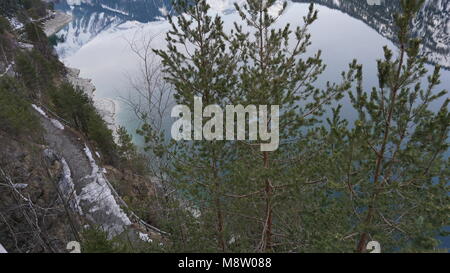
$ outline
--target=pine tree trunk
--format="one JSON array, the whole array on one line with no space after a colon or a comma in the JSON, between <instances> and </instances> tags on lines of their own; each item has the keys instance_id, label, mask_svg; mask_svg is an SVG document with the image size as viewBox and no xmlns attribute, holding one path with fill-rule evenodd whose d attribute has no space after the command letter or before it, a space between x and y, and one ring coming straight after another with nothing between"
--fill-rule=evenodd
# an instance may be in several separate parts
<instances>
[{"instance_id":1,"label":"pine tree trunk","mask_svg":"<svg viewBox=\"0 0 450 273\"><path fill-rule=\"evenodd\" d=\"M224 220L223 216L221 200L220 199L221 195L220 186L218 179L218 172L216 166L215 154L213 154L214 158L212 163L214 178L214 179L215 201L214 199L216 209L217 225L217 235L218 245L219 249L223 252L225 252L226 248L224 237Z\"/></svg>"},{"instance_id":2,"label":"pine tree trunk","mask_svg":"<svg viewBox=\"0 0 450 273\"><path fill-rule=\"evenodd\" d=\"M220 198L221 197L217 196L215 202L216 202L217 220L217 229L218 241L218 245L219 249L223 252L225 252L225 243L223 234L224 228L224 223L221 205Z\"/></svg>"},{"instance_id":3,"label":"pine tree trunk","mask_svg":"<svg viewBox=\"0 0 450 273\"><path fill-rule=\"evenodd\" d=\"M272 210L273 210L272 205L272 198L273 188L271 184L270 179L267 178L265 181L265 196L266 200L265 213L265 221L263 231L263 233L262 252L266 252L272 250L272 219L273 215ZM264 152L263 155L264 164L264 168L269 169L269 156L268 152Z\"/></svg>"},{"instance_id":4,"label":"pine tree trunk","mask_svg":"<svg viewBox=\"0 0 450 273\"><path fill-rule=\"evenodd\" d=\"M366 225L370 225L372 221L373 217L375 204L377 196L380 190L378 181L381 176L383 162L385 157L386 148L388 144L388 141L391 129L391 124L393 117L395 105L397 98L397 93L401 86L400 80L403 62L404 62L405 47L402 43L400 46L400 54L398 66L396 73L396 79L397 83L395 85L391 90L391 101L389 106L388 113L384 130L384 134L380 151L377 154L377 158L374 179L375 188L372 197L371 203L369 206L368 213L365 222ZM357 247L357 252L362 253L365 249L368 239L368 232L363 232L360 237Z\"/></svg>"}]
</instances>

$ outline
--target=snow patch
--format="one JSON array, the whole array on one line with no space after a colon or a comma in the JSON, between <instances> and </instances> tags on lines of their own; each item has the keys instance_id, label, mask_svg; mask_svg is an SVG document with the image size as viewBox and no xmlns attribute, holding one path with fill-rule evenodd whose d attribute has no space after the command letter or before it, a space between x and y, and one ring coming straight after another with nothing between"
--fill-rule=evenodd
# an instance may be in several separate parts
<instances>
[{"instance_id":1,"label":"snow patch","mask_svg":"<svg viewBox=\"0 0 450 273\"><path fill-rule=\"evenodd\" d=\"M201 216L201 211L198 209L194 207L186 207L186 210L191 213L192 216L197 219L198 218Z\"/></svg>"},{"instance_id":2,"label":"snow patch","mask_svg":"<svg viewBox=\"0 0 450 273\"><path fill-rule=\"evenodd\" d=\"M65 159L61 157L61 162L63 166L63 174L59 182L59 186L60 190L65 197L68 197L70 207L81 215L83 215L82 209L79 205L79 198L76 193L74 184L71 176L71 172L69 167Z\"/></svg>"},{"instance_id":3,"label":"snow patch","mask_svg":"<svg viewBox=\"0 0 450 273\"><path fill-rule=\"evenodd\" d=\"M0 244L0 254L3 254L8 253L4 247L3 248L2 244Z\"/></svg>"},{"instance_id":4,"label":"snow patch","mask_svg":"<svg viewBox=\"0 0 450 273\"><path fill-rule=\"evenodd\" d=\"M13 184L13 187L16 189L24 189L29 186L27 185L29 184L18 183L17 184Z\"/></svg>"},{"instance_id":5,"label":"snow patch","mask_svg":"<svg viewBox=\"0 0 450 273\"><path fill-rule=\"evenodd\" d=\"M284 4L284 2L280 0L277 0L268 10L268 14L273 17L277 17L280 13L283 8Z\"/></svg>"},{"instance_id":6,"label":"snow patch","mask_svg":"<svg viewBox=\"0 0 450 273\"><path fill-rule=\"evenodd\" d=\"M62 123L55 119L49 118L43 109L38 106L37 106L34 104L32 104L32 107L40 114L44 117L50 120L53 125L57 128L61 130L64 130L65 127L64 126Z\"/></svg>"},{"instance_id":7,"label":"snow patch","mask_svg":"<svg viewBox=\"0 0 450 273\"><path fill-rule=\"evenodd\" d=\"M24 26L24 24L20 22L17 18L13 17L14 18L9 18L8 20L10 24L14 31L15 30L22 29Z\"/></svg>"},{"instance_id":8,"label":"snow patch","mask_svg":"<svg viewBox=\"0 0 450 273\"><path fill-rule=\"evenodd\" d=\"M78 6L84 3L88 4L92 4L92 0L66 0L67 4L70 6Z\"/></svg>"},{"instance_id":9,"label":"snow patch","mask_svg":"<svg viewBox=\"0 0 450 273\"><path fill-rule=\"evenodd\" d=\"M245 2L245 0L207 0L207 2L211 7L212 10L216 12L223 12L234 11L235 9L234 5L235 3L239 6L242 6Z\"/></svg>"},{"instance_id":10,"label":"snow patch","mask_svg":"<svg viewBox=\"0 0 450 273\"><path fill-rule=\"evenodd\" d=\"M18 46L23 49L26 50L31 51L34 47L34 45L32 44L22 42L18 42Z\"/></svg>"},{"instance_id":11,"label":"snow patch","mask_svg":"<svg viewBox=\"0 0 450 273\"><path fill-rule=\"evenodd\" d=\"M150 243L154 242L153 241L149 236L150 235L140 232L139 233L139 237L142 241Z\"/></svg>"},{"instance_id":12,"label":"snow patch","mask_svg":"<svg viewBox=\"0 0 450 273\"><path fill-rule=\"evenodd\" d=\"M103 4L101 4L101 7L107 10L117 13L127 16L129 16L129 13L126 12L118 9L115 9Z\"/></svg>"},{"instance_id":13,"label":"snow patch","mask_svg":"<svg viewBox=\"0 0 450 273\"><path fill-rule=\"evenodd\" d=\"M8 65L4 73L0 74L0 77L2 77L6 75L11 69L13 65L12 63Z\"/></svg>"},{"instance_id":14,"label":"snow patch","mask_svg":"<svg viewBox=\"0 0 450 273\"><path fill-rule=\"evenodd\" d=\"M54 126L61 130L64 130L65 128L63 124L57 120L55 119L50 119L50 120Z\"/></svg>"},{"instance_id":15,"label":"snow patch","mask_svg":"<svg viewBox=\"0 0 450 273\"><path fill-rule=\"evenodd\" d=\"M166 7L164 6L162 7L161 7L158 9L161 14L161 15L165 17L169 15L169 13Z\"/></svg>"},{"instance_id":16,"label":"snow patch","mask_svg":"<svg viewBox=\"0 0 450 273\"><path fill-rule=\"evenodd\" d=\"M48 118L48 117L43 109L38 106L37 106L34 104L32 104L32 106L38 113L47 118Z\"/></svg>"},{"instance_id":17,"label":"snow patch","mask_svg":"<svg viewBox=\"0 0 450 273\"><path fill-rule=\"evenodd\" d=\"M92 152L86 145L84 151L89 161L92 168L92 174L84 178L93 180L83 188L79 196L80 201L84 201L90 204L89 214L93 215L95 214L108 217L106 219L102 219L102 228L109 233L110 238L124 231L124 226L132 225L130 220L117 203L109 186L108 182L103 173L103 169L99 168L94 159Z\"/></svg>"}]
</instances>

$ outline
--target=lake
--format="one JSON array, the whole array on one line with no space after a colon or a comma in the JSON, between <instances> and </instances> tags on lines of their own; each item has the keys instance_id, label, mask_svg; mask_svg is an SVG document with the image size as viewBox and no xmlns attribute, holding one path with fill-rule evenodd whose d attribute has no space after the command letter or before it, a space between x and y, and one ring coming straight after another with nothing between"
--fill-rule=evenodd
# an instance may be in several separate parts
<instances>
[{"instance_id":1,"label":"lake","mask_svg":"<svg viewBox=\"0 0 450 273\"><path fill-rule=\"evenodd\" d=\"M115 100L118 106L116 119L117 123L127 128L133 134L139 125L134 115L119 98L129 96L131 91L127 75L138 73L139 60L130 48L129 42L144 37L154 36L153 48L165 48L164 34L170 27L167 21L159 17L167 10L165 2L159 2L146 10L136 10L132 13L124 7L92 6L80 3L73 5L61 4L59 8L74 15L74 22L65 27L58 35L64 37L65 41L57 46L57 50L65 64L81 70L81 76L92 80L97 89L95 94L96 98L105 98ZM364 6L365 15L350 15L360 6L349 7L336 0L332 1L322 0L316 7L319 11L319 18L310 29L312 36L312 45L309 50L309 55L321 48L323 60L327 65L327 69L318 82L322 83L339 81L341 72L347 69L349 63L355 58L363 65L364 79L364 86L367 90L378 85L376 60L383 57L382 47L386 45L393 50L397 48L389 38L389 31L382 19L377 6ZM307 12L308 4L290 2L284 15L280 18L278 25L283 26L288 22L294 27L302 22L302 18ZM222 14L226 29L230 29L235 21L241 20L231 6L232 1L212 1L214 11ZM432 60L436 61L443 60L447 62L450 58L437 41L448 39L448 37L432 37L428 38L430 46L428 48L432 56L442 56ZM450 71L442 69L440 89L450 89ZM342 101L344 116L352 121L355 114L348 104L348 97ZM434 110L441 105L445 98L431 105ZM450 239L446 238L445 246L450 246ZM427 65L430 72L434 69L431 65ZM134 133L136 143L141 143ZM447 36L450 31L450 22L448 26Z\"/></svg>"},{"instance_id":2,"label":"lake","mask_svg":"<svg viewBox=\"0 0 450 273\"><path fill-rule=\"evenodd\" d=\"M73 12L79 19L61 31L59 35L66 35L64 43L58 45L57 49L66 65L80 69L82 77L92 79L97 89L94 95L98 98L106 98L115 100L117 104L117 123L126 127L132 134L139 125L134 115L119 98L129 96L131 91L128 75L138 74L139 60L130 47L129 42L139 40L144 37L155 37L152 46L156 48L165 48L165 33L169 28L168 22L160 18L149 22L141 22L124 18L121 13L109 17L96 9L89 12ZM327 68L317 83L334 82L339 81L341 71L346 70L350 62L355 58L364 66L364 85L367 91L378 83L377 75L376 60L383 56L382 46L386 45L392 49L397 48L391 41L363 22L339 10L317 5L319 12L319 18L310 29L312 36L312 46L308 49L310 54L322 49L322 56ZM289 23L294 27L302 22L302 18L307 12L308 4L302 3L289 3L287 10L278 23L279 27ZM214 1L213 10L221 14L225 23L225 29L230 29L235 21L239 21L240 17L232 10L231 1ZM442 70L441 84L440 89L450 88L450 71ZM344 99L343 115L351 121L354 116L353 110L348 107L348 101ZM432 108L439 107L443 100L433 103ZM432 65L427 68L432 71Z\"/></svg>"}]
</instances>

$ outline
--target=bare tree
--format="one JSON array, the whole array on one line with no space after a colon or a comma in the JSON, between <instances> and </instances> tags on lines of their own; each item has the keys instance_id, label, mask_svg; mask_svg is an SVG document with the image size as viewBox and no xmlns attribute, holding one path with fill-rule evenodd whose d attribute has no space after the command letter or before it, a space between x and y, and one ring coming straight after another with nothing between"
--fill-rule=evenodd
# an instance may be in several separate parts
<instances>
[{"instance_id":1,"label":"bare tree","mask_svg":"<svg viewBox=\"0 0 450 273\"><path fill-rule=\"evenodd\" d=\"M28 227L26 232L22 229L17 229L17 223L9 223L15 221L14 217L9 217L3 213L0 212L0 217L10 231L10 235L14 240L16 251L21 252L33 252L39 249L45 252L57 252L57 249L52 245L50 236L42 229L42 221L44 221L48 214L52 214L52 210L58 209L54 207L43 207L33 202L30 196L20 191L28 185L14 183L13 179L0 167L0 186L6 187L15 203L10 209L14 210L24 221ZM28 244L18 244L19 240L24 240L22 239L27 238Z\"/></svg>"},{"instance_id":2,"label":"bare tree","mask_svg":"<svg viewBox=\"0 0 450 273\"><path fill-rule=\"evenodd\" d=\"M173 105L172 90L164 79L164 75L159 57L153 53L152 43L157 38L158 34L150 36L144 34L139 40L135 38L128 42L132 51L138 58L139 62L138 73L127 73L127 77L131 88L127 98L121 98L133 111L139 120L150 125L158 132L163 132L164 119Z\"/></svg>"},{"instance_id":3,"label":"bare tree","mask_svg":"<svg viewBox=\"0 0 450 273\"><path fill-rule=\"evenodd\" d=\"M153 51L154 42L158 37L159 34L145 34L141 35L137 35L131 40L127 41L131 50L137 58L139 63L137 72L127 72L126 75L130 89L127 97L119 98L127 105L141 125L138 131L147 138L153 138L145 143L144 151L149 161L148 165L152 176L152 182L160 188L155 190L159 210L163 211L168 206L163 205L167 199L174 191L168 184L164 171L167 167L169 163L167 157L157 156L151 146L165 143L168 129L167 126L170 122L170 111L174 104L173 91L168 83L165 81L161 63L159 58Z\"/></svg>"}]
</instances>

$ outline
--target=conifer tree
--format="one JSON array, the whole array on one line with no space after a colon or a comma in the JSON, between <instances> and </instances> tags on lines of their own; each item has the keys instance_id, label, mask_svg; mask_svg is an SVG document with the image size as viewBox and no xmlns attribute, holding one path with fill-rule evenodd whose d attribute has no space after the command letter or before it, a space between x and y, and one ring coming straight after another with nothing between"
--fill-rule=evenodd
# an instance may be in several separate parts
<instances>
[{"instance_id":1,"label":"conifer tree","mask_svg":"<svg viewBox=\"0 0 450 273\"><path fill-rule=\"evenodd\" d=\"M128 132L125 127L121 126L119 126L119 127L116 131L117 135L118 153L122 160L125 161L129 161L136 157L137 153L137 150L135 145L134 145L132 137Z\"/></svg>"},{"instance_id":2,"label":"conifer tree","mask_svg":"<svg viewBox=\"0 0 450 273\"><path fill-rule=\"evenodd\" d=\"M302 203L309 205L311 210L318 210L321 203L311 198L314 194L314 187L307 187L322 180L312 171L314 166L308 165L321 155L320 144L317 140L322 137L319 122L320 118L326 110L326 106L339 99L350 86L354 68L353 63L347 73L342 73L342 83L338 84L327 83L324 89L316 88L316 81L325 68L321 58L321 50L309 57L304 57L311 42L308 30L317 18L318 14L311 3L307 15L302 19L304 24L293 29L289 24L279 27L276 22L283 14L287 4L277 11L275 1L248 0L242 7L235 5L245 25L236 24L235 43L239 44L242 49L238 89L241 93L235 101L244 105L276 105L280 106L279 122L280 143L277 150L261 152L255 142L236 143L237 158L232 167L233 178L230 189L236 191L232 194L237 197L235 207L244 218L238 220L247 225L240 228L256 227L255 236L250 235L248 243L258 251L299 251L300 244L295 243L302 232L302 222L296 222L297 226L290 224L299 212L292 208L300 207ZM270 118L265 125L270 128Z\"/></svg>"},{"instance_id":3,"label":"conifer tree","mask_svg":"<svg viewBox=\"0 0 450 273\"><path fill-rule=\"evenodd\" d=\"M223 107L228 104L280 106L280 116L272 116L262 125L271 129L271 119L279 118L280 144L276 151L260 151L262 140L228 141L209 140L172 143L158 152L169 158L171 165L166 171L166 182L179 194L174 205L182 205L192 216L178 210L166 218L179 220L179 224L169 226L175 249L186 251L254 251L267 252L354 251L363 252L369 240L378 240L386 251L399 250L421 251L436 249L436 237L448 223L448 161L444 158L448 147L448 98L438 111L432 111L429 105L447 94L434 90L439 83L439 66L428 78L427 86L423 87L426 75L425 60L420 54L420 40L410 37L411 22L423 1L401 1L405 13L394 17L397 25L399 50L398 56L385 46L384 59L378 61L379 86L368 93L362 86L362 67L353 61L339 84L326 84L325 88L317 88L316 81L325 68L320 51L305 58L311 40L308 29L318 16L312 4L301 26L294 29L289 25L278 26L278 18L284 13L286 5L277 10L274 0L248 0L241 6L235 5L243 23L235 23L232 31L225 31L220 16L213 16L205 0L178 1L175 5L178 16L169 20L172 28L167 35L168 49L154 51L161 57L167 81L172 85L177 103L188 105L193 112L194 96L202 97L203 105L216 104ZM353 127L341 117L341 106L336 107L326 125L320 125L328 106L341 98L356 79L356 90L349 93L350 102L359 115ZM152 149L151 124L145 124L140 133L146 134L147 146Z\"/></svg>"},{"instance_id":4,"label":"conifer tree","mask_svg":"<svg viewBox=\"0 0 450 273\"><path fill-rule=\"evenodd\" d=\"M204 105L217 104L223 107L227 104L255 105L280 106L280 137L285 143L275 152L260 152L260 141L236 141L232 142L210 141L194 141L193 145L178 144L177 155L171 159L174 163L170 175L180 191L187 192L190 199L202 208L214 208L214 214L209 214L203 209L201 221L207 226L214 222L218 250L223 251L227 249L227 241L238 241L238 250L272 252L275 244L291 249L296 248L287 245L289 240L283 239L293 234L289 231L283 232L273 226L275 222L281 223L292 218L292 213L275 218L273 210L275 206L287 207L298 200L299 195L291 196L301 184L311 182L308 176L297 177L295 169L300 158L307 154L306 148L320 132L316 129L311 129L325 110L324 106L341 97L343 92L350 87L349 82L352 77L352 70L343 76L342 84L328 84L324 90L314 87L314 83L325 67L321 60L321 51L309 58L303 57L310 43L310 35L307 30L317 17L317 11L311 6L302 26L292 30L289 24L277 30L276 21L285 12L286 4L272 16L270 9L274 8L275 1L248 0L242 7L235 5L245 25L236 23L233 31L225 32L220 17L211 18L209 8L205 0L189 4L179 0L176 5L179 16L170 20L173 29L167 34L168 49L155 51L161 58L168 80L174 88L177 102L193 107L193 96L201 96ZM270 129L270 118L265 125ZM290 198L292 202L287 205L286 198ZM303 148L302 153L294 153ZM278 237L273 239L275 232Z\"/></svg>"},{"instance_id":5,"label":"conifer tree","mask_svg":"<svg viewBox=\"0 0 450 273\"><path fill-rule=\"evenodd\" d=\"M173 87L177 103L187 105L193 112L194 96L200 97L204 105L216 104L224 106L234 89L236 77L234 72L237 60L236 55L226 51L227 36L223 31L223 22L219 16L212 17L208 14L210 6L203 0L197 0L192 3L185 1L177 1L174 5L176 11L179 15L175 18L168 18L172 28L167 35L166 39L168 43L167 50L160 50L154 51L161 57L164 71L167 75L166 79ZM226 157L225 143L218 141L200 141L196 136L192 143L179 143L175 153L171 153L172 168L168 172L168 176L174 184L173 187L184 193L182 198L192 201L192 206L201 211L201 221L208 223L204 229L200 230L196 227L189 233L193 235L196 231L202 234L199 240L205 240L207 245L212 241L217 242L217 250L226 251L226 245L224 235L225 224L223 203L221 196L223 181L220 167ZM146 123L147 132L151 132ZM212 238L206 234L214 234ZM207 250L212 246L204 246Z\"/></svg>"},{"instance_id":6,"label":"conifer tree","mask_svg":"<svg viewBox=\"0 0 450 273\"><path fill-rule=\"evenodd\" d=\"M384 59L378 61L378 71L379 85L369 92L362 87L362 67L359 68L357 90L350 93L351 103L359 115L352 129L348 129L348 122L341 120L337 108L333 119L329 120L334 141L330 165L334 164L339 170L330 176L335 183L334 191L341 193L339 203L351 213L344 219L349 229L347 236L349 244L347 249L356 246L356 252L365 252L368 241L377 240L385 251L434 251L439 243L437 237L448 224L449 206L448 185L449 165L445 155L448 150L449 119L447 91L435 90L439 83L440 69L438 65L428 77L424 59L420 54L420 39L411 37L412 20L423 4L422 0L401 0L403 12L395 16L399 49L397 56L392 50L384 46ZM432 109L432 104L440 100L445 100L440 109Z\"/></svg>"}]
</instances>

